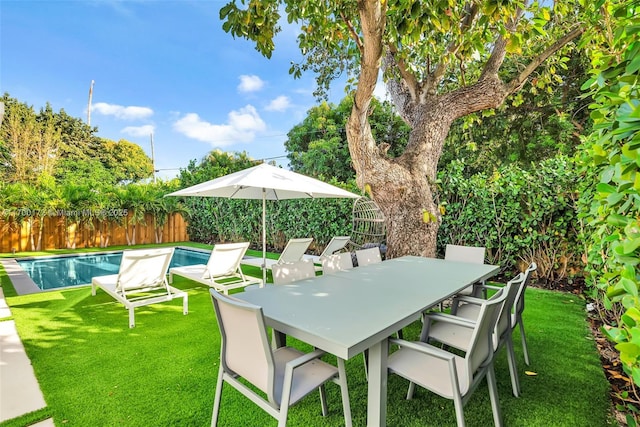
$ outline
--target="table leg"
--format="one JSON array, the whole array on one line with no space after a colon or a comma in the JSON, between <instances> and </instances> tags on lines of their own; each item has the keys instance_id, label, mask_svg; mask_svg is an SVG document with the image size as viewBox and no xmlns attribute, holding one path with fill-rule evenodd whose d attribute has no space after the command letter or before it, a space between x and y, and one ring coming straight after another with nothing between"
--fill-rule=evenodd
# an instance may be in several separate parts
<instances>
[{"instance_id":1,"label":"table leg","mask_svg":"<svg viewBox=\"0 0 640 427\"><path fill-rule=\"evenodd\" d=\"M386 338L369 348L368 363L368 406L367 425L370 427L386 426L387 398L387 369L388 347L388 341Z\"/></svg>"},{"instance_id":2,"label":"table leg","mask_svg":"<svg viewBox=\"0 0 640 427\"><path fill-rule=\"evenodd\" d=\"M281 332L274 329L273 330L272 343L272 347L274 350L278 348L285 347L286 345L286 334Z\"/></svg>"}]
</instances>

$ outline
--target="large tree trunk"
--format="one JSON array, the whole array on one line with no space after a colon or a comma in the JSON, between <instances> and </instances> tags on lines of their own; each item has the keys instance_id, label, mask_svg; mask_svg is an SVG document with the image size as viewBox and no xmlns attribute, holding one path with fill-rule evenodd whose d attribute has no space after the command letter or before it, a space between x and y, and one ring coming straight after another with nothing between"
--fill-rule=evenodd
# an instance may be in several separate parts
<instances>
[{"instance_id":1,"label":"large tree trunk","mask_svg":"<svg viewBox=\"0 0 640 427\"><path fill-rule=\"evenodd\" d=\"M408 150L400 158L392 159L387 157L383 147L376 147L368 125L357 121L357 117L368 116L355 108L347 125L347 134L350 144L351 155L357 174L357 182L360 187L366 189L381 209L386 217L388 250L387 256L391 258L404 255L435 257L437 235L441 219L435 184L438 160L451 123L451 118L441 112L445 109L432 109L416 108L413 113L416 117L415 125L411 132L409 146L418 148Z\"/></svg>"}]
</instances>

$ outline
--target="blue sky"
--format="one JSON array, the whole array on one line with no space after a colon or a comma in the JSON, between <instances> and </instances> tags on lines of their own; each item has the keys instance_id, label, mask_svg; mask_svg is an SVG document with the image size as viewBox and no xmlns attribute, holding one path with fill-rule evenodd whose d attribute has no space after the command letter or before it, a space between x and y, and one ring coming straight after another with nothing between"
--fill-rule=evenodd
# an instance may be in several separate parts
<instances>
[{"instance_id":1,"label":"blue sky","mask_svg":"<svg viewBox=\"0 0 640 427\"><path fill-rule=\"evenodd\" d=\"M314 76L309 74L295 81L288 73L291 61L301 58L295 42L297 28L285 25L276 42L276 49L271 59L263 58L248 41L234 38L222 30L218 12L226 1L124 1L106 0L98 1L68 0L64 1L0 0L0 90L38 110L49 102L56 111L63 109L72 116L86 120L90 85L94 81L90 125L98 127L98 136L114 140L126 139L139 144L151 157L151 134L153 134L155 164L161 178L173 177L193 159L199 160L214 148L230 151L245 151L255 159L285 156L286 132L304 119L308 110L318 103L312 95L315 85ZM344 95L343 85L335 84L329 100L337 104ZM278 163L286 167L287 158L279 158Z\"/></svg>"}]
</instances>

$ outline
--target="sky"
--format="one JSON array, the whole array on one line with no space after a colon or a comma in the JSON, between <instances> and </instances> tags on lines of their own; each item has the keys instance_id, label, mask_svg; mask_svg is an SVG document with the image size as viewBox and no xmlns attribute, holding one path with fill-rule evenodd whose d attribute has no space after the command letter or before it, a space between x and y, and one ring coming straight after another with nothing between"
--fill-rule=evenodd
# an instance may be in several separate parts
<instances>
[{"instance_id":1,"label":"sky","mask_svg":"<svg viewBox=\"0 0 640 427\"><path fill-rule=\"evenodd\" d=\"M174 176L192 160L199 161L214 148L232 152L246 151L253 159L274 159L285 168L288 163L284 146L287 132L306 117L308 110L319 103L313 95L315 81L312 73L295 80L288 72L292 61L300 61L300 54L296 44L297 28L283 24L271 59L264 58L249 41L234 38L223 31L218 11L227 1L215 0L124 0L0 0L0 91L39 110L49 102L55 111L62 109L71 116L80 118L98 128L98 136L116 141L123 139L139 144L154 159L158 177L168 179ZM344 84L338 83L331 88L328 101L338 104L344 95ZM93 86L90 104L88 94Z\"/></svg>"}]
</instances>

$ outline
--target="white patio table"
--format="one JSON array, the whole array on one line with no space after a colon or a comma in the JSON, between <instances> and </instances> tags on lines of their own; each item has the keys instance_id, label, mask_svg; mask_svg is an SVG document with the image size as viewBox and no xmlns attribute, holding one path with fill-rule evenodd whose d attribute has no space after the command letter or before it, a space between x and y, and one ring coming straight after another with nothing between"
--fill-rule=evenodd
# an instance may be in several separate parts
<instances>
[{"instance_id":1,"label":"white patio table","mask_svg":"<svg viewBox=\"0 0 640 427\"><path fill-rule=\"evenodd\" d=\"M405 256L375 264L356 268L335 274L329 274L285 285L270 286L233 295L238 298L262 307L267 324L282 333L296 338L345 360L369 349L368 370L368 405L367 426L386 426L388 337L418 319L423 311L435 306L475 282L485 280L500 271L498 266L483 264L475 264L412 256Z\"/></svg>"}]
</instances>

